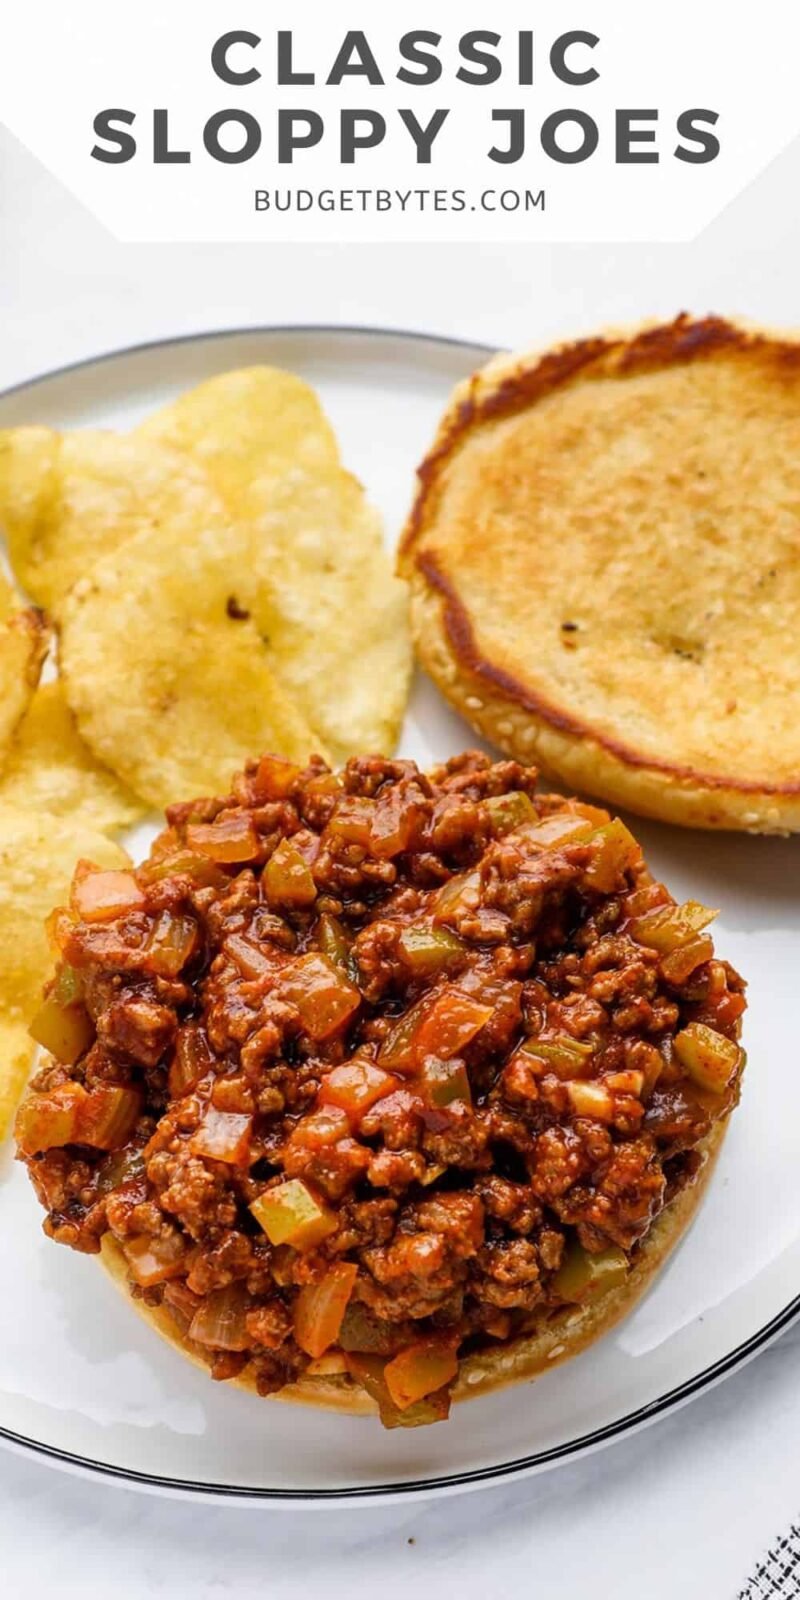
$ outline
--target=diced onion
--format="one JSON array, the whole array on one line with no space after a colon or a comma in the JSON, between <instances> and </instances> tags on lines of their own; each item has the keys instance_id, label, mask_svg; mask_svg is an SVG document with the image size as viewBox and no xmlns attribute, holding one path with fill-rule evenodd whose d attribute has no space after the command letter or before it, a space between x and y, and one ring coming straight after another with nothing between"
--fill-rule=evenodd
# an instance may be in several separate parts
<instances>
[{"instance_id":1,"label":"diced onion","mask_svg":"<svg viewBox=\"0 0 800 1600\"><path fill-rule=\"evenodd\" d=\"M80 862L76 871L72 891L72 905L76 914L86 922L105 922L143 909L146 905L146 898L132 873L118 870L98 871L85 862Z\"/></svg>"},{"instance_id":2,"label":"diced onion","mask_svg":"<svg viewBox=\"0 0 800 1600\"><path fill-rule=\"evenodd\" d=\"M578 1081L566 1081L565 1086L573 1110L577 1116L592 1118L604 1122L612 1121L614 1114L614 1104L612 1095L601 1083Z\"/></svg>"},{"instance_id":3,"label":"diced onion","mask_svg":"<svg viewBox=\"0 0 800 1600\"><path fill-rule=\"evenodd\" d=\"M243 975L247 978L255 980L275 971L275 965L263 951L251 940L239 934L229 934L223 946L225 954L233 958Z\"/></svg>"},{"instance_id":4,"label":"diced onion","mask_svg":"<svg viewBox=\"0 0 800 1600\"><path fill-rule=\"evenodd\" d=\"M249 1348L252 1342L246 1327L247 1312L252 1308L252 1302L243 1283L235 1283L206 1295L194 1315L188 1330L188 1335L193 1341L209 1348L235 1352L241 1352Z\"/></svg>"},{"instance_id":5,"label":"diced onion","mask_svg":"<svg viewBox=\"0 0 800 1600\"><path fill-rule=\"evenodd\" d=\"M369 798L344 796L337 804L328 824L328 831L346 842L368 849L371 839L372 824L375 812L375 802Z\"/></svg>"},{"instance_id":6,"label":"diced onion","mask_svg":"<svg viewBox=\"0 0 800 1600\"><path fill-rule=\"evenodd\" d=\"M175 1230L153 1238L147 1235L133 1236L122 1241L121 1247L133 1277L140 1287L149 1288L185 1273L188 1253L183 1236Z\"/></svg>"},{"instance_id":7,"label":"diced onion","mask_svg":"<svg viewBox=\"0 0 800 1600\"><path fill-rule=\"evenodd\" d=\"M434 1057L428 1057L425 1061L422 1072L421 1081L430 1104L438 1108L445 1108L454 1102L459 1101L471 1105L472 1101L470 1083L464 1062L457 1060L440 1060Z\"/></svg>"},{"instance_id":8,"label":"diced onion","mask_svg":"<svg viewBox=\"0 0 800 1600\"><path fill-rule=\"evenodd\" d=\"M74 1140L102 1150L115 1150L125 1145L134 1129L141 1113L143 1096L137 1088L102 1083L93 1088L80 1103Z\"/></svg>"},{"instance_id":9,"label":"diced onion","mask_svg":"<svg viewBox=\"0 0 800 1600\"><path fill-rule=\"evenodd\" d=\"M287 797L301 775L301 769L289 762L276 756L266 755L260 760L256 775L255 786L259 796L271 801L281 800Z\"/></svg>"},{"instance_id":10,"label":"diced onion","mask_svg":"<svg viewBox=\"0 0 800 1600\"><path fill-rule=\"evenodd\" d=\"M338 1106L357 1121L373 1104L382 1099L399 1087L399 1080L369 1060L355 1058L334 1067L323 1077L319 1092L319 1103Z\"/></svg>"},{"instance_id":11,"label":"diced onion","mask_svg":"<svg viewBox=\"0 0 800 1600\"><path fill-rule=\"evenodd\" d=\"M206 1110L199 1127L191 1138L191 1148L198 1155L236 1166L247 1166L250 1154L253 1120L250 1115L220 1111L210 1105Z\"/></svg>"},{"instance_id":12,"label":"diced onion","mask_svg":"<svg viewBox=\"0 0 800 1600\"><path fill-rule=\"evenodd\" d=\"M169 1091L172 1099L180 1098L191 1091L210 1070L214 1059L205 1035L197 1023L186 1023L178 1032L174 1057L169 1070Z\"/></svg>"},{"instance_id":13,"label":"diced onion","mask_svg":"<svg viewBox=\"0 0 800 1600\"><path fill-rule=\"evenodd\" d=\"M429 1054L445 1059L458 1055L482 1029L491 1018L494 1008L456 989L446 989L425 1012L415 1042L416 1050L419 1057Z\"/></svg>"},{"instance_id":14,"label":"diced onion","mask_svg":"<svg viewBox=\"0 0 800 1600\"><path fill-rule=\"evenodd\" d=\"M323 955L312 952L292 962L285 968L281 978L281 990L284 997L297 1008L304 1032L315 1042L328 1039L349 1021L361 1004L360 991Z\"/></svg>"},{"instance_id":15,"label":"diced onion","mask_svg":"<svg viewBox=\"0 0 800 1600\"><path fill-rule=\"evenodd\" d=\"M334 1264L318 1283L305 1286L298 1293L293 1312L295 1337L301 1349L314 1358L319 1358L338 1338L344 1316L358 1273L357 1265L346 1262Z\"/></svg>"},{"instance_id":16,"label":"diced onion","mask_svg":"<svg viewBox=\"0 0 800 1600\"><path fill-rule=\"evenodd\" d=\"M457 1342L431 1337L416 1343L403 1350L386 1365L383 1376L392 1401L402 1411L454 1380L458 1370Z\"/></svg>"},{"instance_id":17,"label":"diced onion","mask_svg":"<svg viewBox=\"0 0 800 1600\"><path fill-rule=\"evenodd\" d=\"M96 1036L94 1026L83 1004L61 1004L51 995L36 1012L29 1029L32 1038L59 1061L70 1065L76 1062L90 1046Z\"/></svg>"},{"instance_id":18,"label":"diced onion","mask_svg":"<svg viewBox=\"0 0 800 1600\"><path fill-rule=\"evenodd\" d=\"M197 924L194 918L186 914L165 910L159 916L153 928L147 952L148 966L160 976L172 977L178 975L194 953L199 937Z\"/></svg>"},{"instance_id":19,"label":"diced onion","mask_svg":"<svg viewBox=\"0 0 800 1600\"><path fill-rule=\"evenodd\" d=\"M479 903L480 893L480 873L476 870L472 872L454 875L437 893L433 917L434 923L454 921L465 912L476 909Z\"/></svg>"},{"instance_id":20,"label":"diced onion","mask_svg":"<svg viewBox=\"0 0 800 1600\"><path fill-rule=\"evenodd\" d=\"M316 898L317 890L309 865L291 839L283 839L267 862L263 876L263 883L270 905L304 908L312 905Z\"/></svg>"},{"instance_id":21,"label":"diced onion","mask_svg":"<svg viewBox=\"0 0 800 1600\"><path fill-rule=\"evenodd\" d=\"M582 842L592 836L593 824L586 817L567 811L554 813L524 827L521 831L525 839L542 849L555 849L562 845Z\"/></svg>"},{"instance_id":22,"label":"diced onion","mask_svg":"<svg viewBox=\"0 0 800 1600\"><path fill-rule=\"evenodd\" d=\"M235 864L252 860L259 854L260 842L250 812L242 810L222 814L211 823L190 823L186 830L187 843L190 849L208 857L213 861L222 864Z\"/></svg>"},{"instance_id":23,"label":"diced onion","mask_svg":"<svg viewBox=\"0 0 800 1600\"><path fill-rule=\"evenodd\" d=\"M593 857L586 869L586 881L588 886L603 893L610 893L620 886L626 871L634 865L640 855L640 846L630 831L620 819L615 818L594 831L591 835L589 842L596 847Z\"/></svg>"},{"instance_id":24,"label":"diced onion","mask_svg":"<svg viewBox=\"0 0 800 1600\"><path fill-rule=\"evenodd\" d=\"M74 1141L79 1104L86 1092L80 1085L67 1083L45 1093L30 1093L18 1108L15 1125L15 1136L21 1154L33 1156L54 1148L60 1148Z\"/></svg>"}]
</instances>

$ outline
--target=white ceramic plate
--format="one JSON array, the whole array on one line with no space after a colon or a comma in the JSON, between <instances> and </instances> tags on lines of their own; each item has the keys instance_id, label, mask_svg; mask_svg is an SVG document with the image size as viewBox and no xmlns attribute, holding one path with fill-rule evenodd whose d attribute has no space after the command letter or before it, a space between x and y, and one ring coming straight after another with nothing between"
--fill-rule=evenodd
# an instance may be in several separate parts
<instances>
[{"instance_id":1,"label":"white ceramic plate","mask_svg":"<svg viewBox=\"0 0 800 1600\"><path fill-rule=\"evenodd\" d=\"M800 1310L800 1188L796 1131L800 1117L796 992L800 970L800 842L703 835L637 823L653 864L678 897L694 896L721 908L717 946L751 981L746 1036L750 1063L743 1094L709 1192L689 1234L635 1314L585 1354L535 1382L457 1407L448 1425L387 1434L375 1422L257 1400L224 1385L213 1385L149 1331L94 1262L44 1240L40 1212L27 1180L6 1149L0 1157L0 1221L5 1287L0 1299L0 1432L8 1443L75 1469L169 1493L303 1504L440 1492L530 1473L613 1440L676 1407L730 1372L779 1333ZM413 474L452 385L487 356L482 348L402 334L328 329L249 330L178 341L112 355L38 380L0 397L0 426L28 422L68 426L126 426L167 397L218 371L263 360L291 368L318 387L339 434L346 462L360 475L385 515L393 541L410 500ZM428 684L417 683L409 713L402 751L426 763L476 741Z\"/></svg>"}]
</instances>

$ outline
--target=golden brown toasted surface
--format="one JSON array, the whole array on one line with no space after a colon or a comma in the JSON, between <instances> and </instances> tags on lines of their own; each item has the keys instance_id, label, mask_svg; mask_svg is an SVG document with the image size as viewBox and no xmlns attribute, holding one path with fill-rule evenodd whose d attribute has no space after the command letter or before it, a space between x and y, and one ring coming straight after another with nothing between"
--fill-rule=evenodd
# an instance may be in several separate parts
<instances>
[{"instance_id":1,"label":"golden brown toasted surface","mask_svg":"<svg viewBox=\"0 0 800 1600\"><path fill-rule=\"evenodd\" d=\"M586 341L537 357L496 361L457 392L421 474L420 492L404 540L401 561L415 594L415 636L424 663L473 723L516 754L534 752L556 775L635 809L681 822L762 829L800 828L800 342L711 320L697 324L683 317L668 327Z\"/></svg>"}]
</instances>

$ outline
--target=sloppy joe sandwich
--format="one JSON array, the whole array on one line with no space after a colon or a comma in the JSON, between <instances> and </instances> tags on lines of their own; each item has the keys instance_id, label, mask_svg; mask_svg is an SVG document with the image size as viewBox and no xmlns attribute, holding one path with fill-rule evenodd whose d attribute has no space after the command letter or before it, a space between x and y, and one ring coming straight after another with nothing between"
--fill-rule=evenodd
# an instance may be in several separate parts
<instances>
[{"instance_id":1,"label":"sloppy joe sandwich","mask_svg":"<svg viewBox=\"0 0 800 1600\"><path fill-rule=\"evenodd\" d=\"M420 473L419 490L402 546L401 569L412 583L415 643L423 663L446 695L480 731L517 759L534 759L570 785L647 815L693 826L782 833L800 826L800 340L711 318L695 321L684 315L671 324L600 335L529 356L500 357L457 389Z\"/></svg>"},{"instance_id":2,"label":"sloppy joe sandwich","mask_svg":"<svg viewBox=\"0 0 800 1600\"><path fill-rule=\"evenodd\" d=\"M337 775L316 758L303 770L271 755L249 763L226 798L173 805L147 860L137 868L77 867L69 904L50 920L59 962L31 1031L47 1054L17 1117L17 1145L45 1211L48 1236L101 1259L161 1334L220 1378L285 1398L380 1414L387 1427L438 1421L456 1399L535 1374L584 1347L631 1307L690 1220L740 1087L743 981L714 951L708 927L715 913L692 900L679 906L647 870L640 847L624 823L587 804L536 793L536 770L467 752L424 775L412 762L356 757Z\"/></svg>"}]
</instances>

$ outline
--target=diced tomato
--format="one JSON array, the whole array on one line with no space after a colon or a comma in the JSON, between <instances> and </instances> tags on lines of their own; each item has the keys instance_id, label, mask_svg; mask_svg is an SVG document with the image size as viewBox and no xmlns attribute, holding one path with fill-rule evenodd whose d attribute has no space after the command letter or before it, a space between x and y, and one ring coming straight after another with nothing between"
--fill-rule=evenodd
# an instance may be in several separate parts
<instances>
[{"instance_id":1,"label":"diced tomato","mask_svg":"<svg viewBox=\"0 0 800 1600\"><path fill-rule=\"evenodd\" d=\"M357 1277L358 1269L354 1263L342 1262L332 1266L319 1283L306 1285L300 1291L294 1305L294 1325L295 1337L301 1349L314 1358L319 1358L338 1338L345 1312Z\"/></svg>"},{"instance_id":2,"label":"diced tomato","mask_svg":"<svg viewBox=\"0 0 800 1600\"><path fill-rule=\"evenodd\" d=\"M83 861L78 864L72 886L72 906L77 916L88 922L104 922L145 909L146 899L132 872L114 870L100 871L87 862Z\"/></svg>"}]
</instances>

